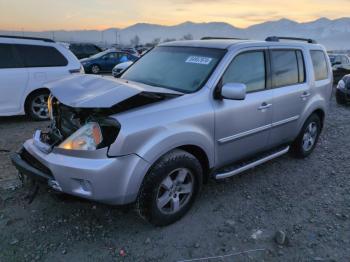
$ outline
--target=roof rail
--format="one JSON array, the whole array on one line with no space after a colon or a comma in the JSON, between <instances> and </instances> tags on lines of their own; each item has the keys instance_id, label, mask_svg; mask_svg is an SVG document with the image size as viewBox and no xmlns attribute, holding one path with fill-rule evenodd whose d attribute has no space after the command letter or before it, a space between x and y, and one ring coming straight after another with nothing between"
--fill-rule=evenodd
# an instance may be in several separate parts
<instances>
[{"instance_id":1,"label":"roof rail","mask_svg":"<svg viewBox=\"0 0 350 262\"><path fill-rule=\"evenodd\" d=\"M37 40L41 41L55 43L53 42L56 42L51 39L46 38L32 37L17 36L7 35L0 35L1 38L9 38L18 39L33 40Z\"/></svg>"},{"instance_id":2,"label":"roof rail","mask_svg":"<svg viewBox=\"0 0 350 262\"><path fill-rule=\"evenodd\" d=\"M274 36L270 36L265 39L265 41L272 42L279 42L281 40L289 40L298 41L302 41L313 44L317 44L317 42L315 40L311 39L304 38L290 37L282 37Z\"/></svg>"},{"instance_id":3,"label":"roof rail","mask_svg":"<svg viewBox=\"0 0 350 262\"><path fill-rule=\"evenodd\" d=\"M239 38L223 37L203 37L199 40L248 40L246 39Z\"/></svg>"}]
</instances>

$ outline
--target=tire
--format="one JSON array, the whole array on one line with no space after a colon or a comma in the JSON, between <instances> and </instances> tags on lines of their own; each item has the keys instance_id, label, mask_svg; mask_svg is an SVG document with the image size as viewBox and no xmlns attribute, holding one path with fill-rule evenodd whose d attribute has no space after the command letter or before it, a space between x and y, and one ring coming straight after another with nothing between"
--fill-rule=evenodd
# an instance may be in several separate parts
<instances>
[{"instance_id":1,"label":"tire","mask_svg":"<svg viewBox=\"0 0 350 262\"><path fill-rule=\"evenodd\" d=\"M49 96L49 91L45 90L43 90L35 92L28 97L26 101L25 108L26 113L32 120L39 121L44 121L49 119L49 115L47 105L47 100Z\"/></svg>"},{"instance_id":2,"label":"tire","mask_svg":"<svg viewBox=\"0 0 350 262\"><path fill-rule=\"evenodd\" d=\"M101 70L99 66L97 65L92 65L91 68L91 72L94 74L99 74Z\"/></svg>"},{"instance_id":3,"label":"tire","mask_svg":"<svg viewBox=\"0 0 350 262\"><path fill-rule=\"evenodd\" d=\"M298 136L291 146L291 151L292 155L298 158L305 158L310 155L313 151L318 141L320 133L321 133L322 129L321 121L319 116L315 114L312 114L306 121L303 126Z\"/></svg>"},{"instance_id":4,"label":"tire","mask_svg":"<svg viewBox=\"0 0 350 262\"><path fill-rule=\"evenodd\" d=\"M203 170L201 164L194 156L187 152L182 150L173 150L162 157L154 164L145 178L142 184L136 204L136 208L140 216L155 226L165 226L173 223L180 219L189 211L199 192L202 184Z\"/></svg>"}]
</instances>

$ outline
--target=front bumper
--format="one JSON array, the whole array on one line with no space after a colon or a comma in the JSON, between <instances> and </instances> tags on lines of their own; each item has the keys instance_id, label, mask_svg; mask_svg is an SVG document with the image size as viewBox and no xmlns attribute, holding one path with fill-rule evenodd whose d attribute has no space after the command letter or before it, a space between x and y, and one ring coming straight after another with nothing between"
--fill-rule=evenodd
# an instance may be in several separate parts
<instances>
[{"instance_id":1,"label":"front bumper","mask_svg":"<svg viewBox=\"0 0 350 262\"><path fill-rule=\"evenodd\" d=\"M149 168L149 163L135 154L111 158L107 157L107 149L85 152L65 152L56 149L49 153L43 153L34 143L32 138L24 143L23 148L17 153L13 154L11 158L18 171L35 179L45 181L55 190L80 197L108 204L117 205L129 204L135 201L144 176Z\"/></svg>"}]
</instances>

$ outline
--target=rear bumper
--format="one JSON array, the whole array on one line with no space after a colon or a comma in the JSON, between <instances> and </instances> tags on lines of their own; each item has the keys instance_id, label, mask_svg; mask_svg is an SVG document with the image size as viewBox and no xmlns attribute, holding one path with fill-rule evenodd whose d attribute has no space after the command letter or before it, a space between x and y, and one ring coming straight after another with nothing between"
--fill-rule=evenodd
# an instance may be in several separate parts
<instances>
[{"instance_id":1,"label":"rear bumper","mask_svg":"<svg viewBox=\"0 0 350 262\"><path fill-rule=\"evenodd\" d=\"M107 157L107 150L98 150L95 152L81 152L79 157L68 151L69 155L55 150L49 153L42 152L34 143L32 139L25 142L22 149L17 153L13 154L11 158L13 163L20 173L41 181L46 181L50 187L58 191L84 198L108 204L117 205L129 204L136 200L143 178L149 167L149 163L136 155L130 155L112 158Z\"/></svg>"},{"instance_id":2,"label":"rear bumper","mask_svg":"<svg viewBox=\"0 0 350 262\"><path fill-rule=\"evenodd\" d=\"M336 91L336 97L342 99L340 100L348 101L349 103L350 99L350 90L348 89L341 89L337 88Z\"/></svg>"}]
</instances>

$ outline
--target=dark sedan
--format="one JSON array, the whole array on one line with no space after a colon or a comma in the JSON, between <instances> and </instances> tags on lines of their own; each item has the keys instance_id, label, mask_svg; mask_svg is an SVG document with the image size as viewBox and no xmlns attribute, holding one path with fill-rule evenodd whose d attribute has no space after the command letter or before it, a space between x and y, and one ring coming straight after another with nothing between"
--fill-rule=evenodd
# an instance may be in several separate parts
<instances>
[{"instance_id":1,"label":"dark sedan","mask_svg":"<svg viewBox=\"0 0 350 262\"><path fill-rule=\"evenodd\" d=\"M337 86L336 93L336 99L338 104L345 104L350 102L350 75L345 75L339 82Z\"/></svg>"},{"instance_id":2,"label":"dark sedan","mask_svg":"<svg viewBox=\"0 0 350 262\"><path fill-rule=\"evenodd\" d=\"M117 64L129 61L135 62L138 58L138 57L131 54L127 52L112 50L114 49L110 49L105 51L104 51L97 54L88 58L80 60L83 66L86 73L89 73L98 74L103 72L110 73L112 70Z\"/></svg>"}]
</instances>

